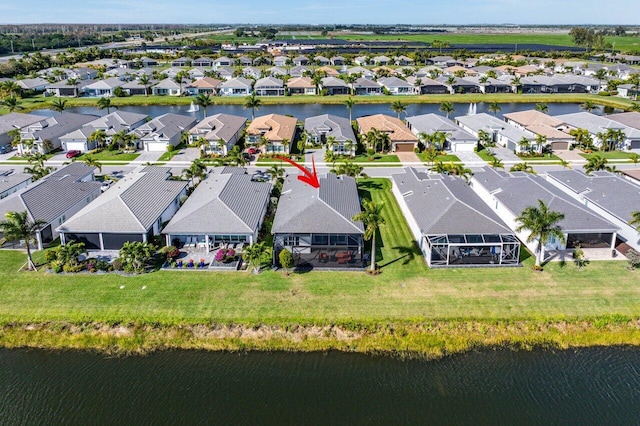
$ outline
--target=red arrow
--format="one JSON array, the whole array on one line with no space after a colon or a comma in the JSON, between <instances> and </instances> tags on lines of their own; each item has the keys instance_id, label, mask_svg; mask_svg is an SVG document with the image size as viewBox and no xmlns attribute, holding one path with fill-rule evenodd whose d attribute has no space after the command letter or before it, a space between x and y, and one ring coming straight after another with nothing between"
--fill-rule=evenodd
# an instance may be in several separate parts
<instances>
[{"instance_id":1,"label":"red arrow","mask_svg":"<svg viewBox=\"0 0 640 426\"><path fill-rule=\"evenodd\" d=\"M275 157L275 158L289 163L297 168L305 174L297 176L299 180L315 188L319 188L320 186L316 171L314 158L312 156L312 171L310 171L306 168L288 158L282 157Z\"/></svg>"}]
</instances>

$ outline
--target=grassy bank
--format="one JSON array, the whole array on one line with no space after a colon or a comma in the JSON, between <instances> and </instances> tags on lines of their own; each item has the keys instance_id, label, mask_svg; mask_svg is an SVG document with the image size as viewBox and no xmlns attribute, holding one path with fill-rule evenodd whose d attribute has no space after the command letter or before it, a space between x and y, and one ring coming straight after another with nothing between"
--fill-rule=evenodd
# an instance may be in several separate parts
<instances>
[{"instance_id":1,"label":"grassy bank","mask_svg":"<svg viewBox=\"0 0 640 426\"><path fill-rule=\"evenodd\" d=\"M220 324L208 323L173 326L143 323L123 323L117 324L53 322L36 324L32 323L9 323L2 326L0 336L0 346L8 348L25 347L55 349L90 349L112 354L141 354L159 350L176 349L188 349L226 351L281 351L302 352L335 350L371 354L387 354L408 358L436 359L447 355L485 348L505 348L521 350L543 349L562 349L592 346L640 345L640 329L634 319L619 316L576 320L536 321L467 321L457 320L422 322L406 321L355 323L285 324L278 326L258 324Z\"/></svg>"},{"instance_id":2,"label":"grassy bank","mask_svg":"<svg viewBox=\"0 0 640 426\"><path fill-rule=\"evenodd\" d=\"M183 347L238 350L246 349L384 351L414 353L435 356L485 345L529 346L533 345L568 346L600 344L640 344L635 317L640 316L640 288L637 284L640 272L627 270L625 261L592 262L580 271L571 263L547 264L543 273L532 271L533 259L525 254L522 268L428 269L415 244L386 179L367 179L359 182L360 197L384 203L383 215L388 223L379 230L376 258L383 272L375 278L360 272L308 272L284 277L281 271L266 271L261 274L194 271L162 271L136 276L109 274L51 274L44 270L33 273L17 272L26 260L23 252L0 251L0 326L0 346L84 347L108 350L144 351L154 348ZM244 327L240 336L228 332L218 335L211 330ZM280 330L301 332L283 336ZM343 337L358 332L349 339ZM495 332L486 332L495 326Z\"/></svg>"},{"instance_id":3,"label":"grassy bank","mask_svg":"<svg viewBox=\"0 0 640 426\"><path fill-rule=\"evenodd\" d=\"M400 99L403 103L428 103L437 104L447 101L461 103L495 102L502 103L583 103L588 100L600 105L609 106L616 108L627 109L632 105L632 100L616 97L609 97L587 94L479 94L430 95L382 96L352 96L356 103L352 113L357 117L357 104L370 104L391 103ZM123 106L182 105L187 106L193 101L193 97L149 96L138 95L129 97L111 98L112 105L116 107ZM262 105L297 104L342 104L350 96L342 95L335 96L296 96L264 97L260 98ZM39 109L49 108L51 104L51 98L37 97L21 99L20 104L26 112ZM96 113L107 113L97 109L97 98L66 98L68 107L96 107ZM215 105L242 105L245 101L244 97L214 97L214 106L209 107L210 112L215 111ZM0 115L9 112L4 108L0 108Z\"/></svg>"}]
</instances>

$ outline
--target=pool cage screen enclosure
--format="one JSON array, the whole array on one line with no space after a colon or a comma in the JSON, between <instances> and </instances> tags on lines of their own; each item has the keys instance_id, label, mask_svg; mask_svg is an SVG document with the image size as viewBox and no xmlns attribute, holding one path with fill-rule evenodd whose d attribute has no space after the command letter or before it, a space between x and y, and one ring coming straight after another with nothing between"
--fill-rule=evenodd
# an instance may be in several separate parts
<instances>
[{"instance_id":1,"label":"pool cage screen enclosure","mask_svg":"<svg viewBox=\"0 0 640 426\"><path fill-rule=\"evenodd\" d=\"M513 234L439 234L437 235L423 235L423 249L430 267L463 266L519 266L520 242Z\"/></svg>"}]
</instances>

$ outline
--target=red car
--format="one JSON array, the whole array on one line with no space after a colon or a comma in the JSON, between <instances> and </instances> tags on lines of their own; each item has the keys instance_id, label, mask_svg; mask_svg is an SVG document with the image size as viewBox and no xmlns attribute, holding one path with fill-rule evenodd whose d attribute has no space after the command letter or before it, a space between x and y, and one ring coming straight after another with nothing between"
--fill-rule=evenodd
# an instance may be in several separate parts
<instances>
[{"instance_id":1,"label":"red car","mask_svg":"<svg viewBox=\"0 0 640 426\"><path fill-rule=\"evenodd\" d=\"M247 150L247 151L249 154L254 155L260 152L260 150L252 147Z\"/></svg>"},{"instance_id":2,"label":"red car","mask_svg":"<svg viewBox=\"0 0 640 426\"><path fill-rule=\"evenodd\" d=\"M66 154L66 158L70 159L75 157L81 155L81 151L77 150L69 150Z\"/></svg>"}]
</instances>

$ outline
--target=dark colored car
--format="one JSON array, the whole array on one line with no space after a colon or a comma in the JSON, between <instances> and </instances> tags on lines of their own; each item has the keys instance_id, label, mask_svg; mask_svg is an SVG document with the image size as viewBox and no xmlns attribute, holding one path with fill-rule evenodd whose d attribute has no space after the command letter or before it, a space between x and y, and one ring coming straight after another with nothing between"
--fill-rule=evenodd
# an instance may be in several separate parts
<instances>
[{"instance_id":1,"label":"dark colored car","mask_svg":"<svg viewBox=\"0 0 640 426\"><path fill-rule=\"evenodd\" d=\"M13 148L9 145L2 145L4 146L0 146L0 154L4 154L10 152L12 149Z\"/></svg>"},{"instance_id":2,"label":"dark colored car","mask_svg":"<svg viewBox=\"0 0 640 426\"><path fill-rule=\"evenodd\" d=\"M77 156L81 155L81 151L77 150L69 150L66 154L66 158L70 159L71 158L77 157Z\"/></svg>"}]
</instances>

